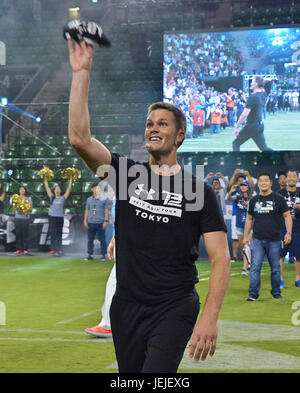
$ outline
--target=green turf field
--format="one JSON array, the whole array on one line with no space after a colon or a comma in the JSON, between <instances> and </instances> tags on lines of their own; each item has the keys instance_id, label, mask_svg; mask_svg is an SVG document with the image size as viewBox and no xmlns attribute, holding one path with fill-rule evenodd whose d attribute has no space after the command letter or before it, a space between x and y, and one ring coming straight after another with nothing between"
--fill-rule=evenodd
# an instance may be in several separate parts
<instances>
[{"instance_id":1,"label":"green turf field","mask_svg":"<svg viewBox=\"0 0 300 393\"><path fill-rule=\"evenodd\" d=\"M267 117L264 121L264 132L267 145L274 150L279 150L283 151L288 150L300 150L300 112L279 112L274 115L267 114ZM209 134L209 129L206 129L203 137L196 139L186 139L178 151L178 152L217 151L217 152L232 151L233 129L228 127L224 130L222 130L220 134ZM251 139L241 146L241 151L260 151L256 145Z\"/></svg>"},{"instance_id":2,"label":"green turf field","mask_svg":"<svg viewBox=\"0 0 300 393\"><path fill-rule=\"evenodd\" d=\"M100 318L100 311L104 298L105 286L113 261L102 262L96 260L89 262L72 258L0 257L0 373L39 373L43 372L60 373L116 373L117 369L112 339L96 339L84 333L84 329L96 325ZM286 275L285 279L287 288L283 290L284 300L279 302L271 298L269 267L266 262L263 267L261 296L259 302L246 302L249 277L241 276L241 262L232 264L230 286L220 315L218 348L214 357L198 363L190 359L186 352L178 371L182 373L207 372L300 372L300 288L294 287L294 266L286 263ZM203 303L208 285L209 265L207 261L197 263L200 283L196 286Z\"/></svg>"}]
</instances>

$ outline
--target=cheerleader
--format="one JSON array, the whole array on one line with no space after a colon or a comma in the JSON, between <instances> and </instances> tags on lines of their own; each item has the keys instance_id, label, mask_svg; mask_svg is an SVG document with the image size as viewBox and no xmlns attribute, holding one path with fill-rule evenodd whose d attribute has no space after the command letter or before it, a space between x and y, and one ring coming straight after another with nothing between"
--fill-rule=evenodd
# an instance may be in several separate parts
<instances>
[{"instance_id":1,"label":"cheerleader","mask_svg":"<svg viewBox=\"0 0 300 393\"><path fill-rule=\"evenodd\" d=\"M31 197L27 197L27 191L24 186L20 186L19 191L19 195L22 200L27 200L30 204L30 209L24 215L20 210L16 210L14 219L15 223L16 247L15 255L19 255L23 254L26 255L30 255L28 251L28 243L29 225L30 213L32 210L32 202Z\"/></svg>"},{"instance_id":2,"label":"cheerleader","mask_svg":"<svg viewBox=\"0 0 300 393\"><path fill-rule=\"evenodd\" d=\"M64 219L64 205L70 194L72 187L72 178L70 178L66 192L65 191L64 195L59 185L55 185L55 186L52 192L50 188L46 176L44 179L44 183L47 194L50 199L49 218L49 232L51 239L51 249L48 254L58 256L62 255L62 235Z\"/></svg>"}]
</instances>

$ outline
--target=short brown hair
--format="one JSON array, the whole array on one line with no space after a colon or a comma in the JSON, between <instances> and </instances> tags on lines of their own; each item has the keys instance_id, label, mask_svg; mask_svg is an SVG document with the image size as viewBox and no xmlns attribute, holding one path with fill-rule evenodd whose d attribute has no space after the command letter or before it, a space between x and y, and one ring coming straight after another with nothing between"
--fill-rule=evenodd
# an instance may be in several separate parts
<instances>
[{"instance_id":1,"label":"short brown hair","mask_svg":"<svg viewBox=\"0 0 300 393\"><path fill-rule=\"evenodd\" d=\"M173 113L175 120L176 128L177 132L180 130L184 131L185 134L186 132L186 126L187 128L186 118L183 112L177 107L169 103L163 102L157 102L152 104L148 107L147 118L150 114L150 113L154 111L154 110L163 109L167 110ZM177 146L179 147L183 142L183 141Z\"/></svg>"}]
</instances>

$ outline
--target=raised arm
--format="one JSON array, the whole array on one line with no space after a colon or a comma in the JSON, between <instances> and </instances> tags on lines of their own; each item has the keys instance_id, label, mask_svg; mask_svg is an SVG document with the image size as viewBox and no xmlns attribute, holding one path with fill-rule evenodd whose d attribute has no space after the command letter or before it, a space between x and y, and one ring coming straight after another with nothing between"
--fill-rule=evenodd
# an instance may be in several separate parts
<instances>
[{"instance_id":1,"label":"raised arm","mask_svg":"<svg viewBox=\"0 0 300 393\"><path fill-rule=\"evenodd\" d=\"M69 181L67 189L64 195L66 200L67 199L68 199L69 196L72 188L72 181L73 181L71 177L69 180Z\"/></svg>"},{"instance_id":2,"label":"raised arm","mask_svg":"<svg viewBox=\"0 0 300 393\"><path fill-rule=\"evenodd\" d=\"M215 351L218 333L217 323L219 314L228 285L230 276L230 256L228 246L226 232L214 232L203 234L205 247L211 263L211 269L209 285L209 290L203 311L200 318L195 327L190 343L190 357L194 357L197 360L205 360L208 354L208 352L212 357Z\"/></svg>"},{"instance_id":3,"label":"raised arm","mask_svg":"<svg viewBox=\"0 0 300 393\"><path fill-rule=\"evenodd\" d=\"M70 143L92 171L96 173L97 169L100 165L111 164L111 155L108 149L101 143L97 140L91 137L90 124L90 119L88 107L88 94L90 77L90 73L92 65L93 47L87 44L83 41L79 44L75 43L75 50L71 40L68 41L70 63L73 71L73 75L70 94L69 113L69 137Z\"/></svg>"},{"instance_id":4,"label":"raised arm","mask_svg":"<svg viewBox=\"0 0 300 393\"><path fill-rule=\"evenodd\" d=\"M49 198L52 196L52 192L49 186L48 181L45 177L44 180L44 184L47 194Z\"/></svg>"}]
</instances>

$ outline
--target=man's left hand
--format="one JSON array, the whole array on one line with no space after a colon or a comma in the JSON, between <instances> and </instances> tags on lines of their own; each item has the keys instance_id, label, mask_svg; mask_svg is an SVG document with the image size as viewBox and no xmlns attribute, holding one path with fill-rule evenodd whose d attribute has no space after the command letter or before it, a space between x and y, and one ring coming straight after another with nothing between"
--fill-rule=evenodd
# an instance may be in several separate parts
<instances>
[{"instance_id":1,"label":"man's left hand","mask_svg":"<svg viewBox=\"0 0 300 393\"><path fill-rule=\"evenodd\" d=\"M207 355L213 356L215 352L218 333L217 321L215 319L211 320L202 316L199 320L195 327L190 343L190 351L189 356L199 362L200 356L202 361L206 360Z\"/></svg>"}]
</instances>

